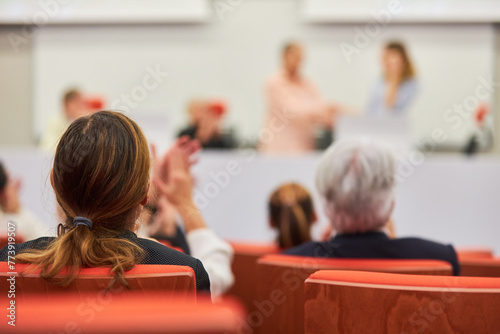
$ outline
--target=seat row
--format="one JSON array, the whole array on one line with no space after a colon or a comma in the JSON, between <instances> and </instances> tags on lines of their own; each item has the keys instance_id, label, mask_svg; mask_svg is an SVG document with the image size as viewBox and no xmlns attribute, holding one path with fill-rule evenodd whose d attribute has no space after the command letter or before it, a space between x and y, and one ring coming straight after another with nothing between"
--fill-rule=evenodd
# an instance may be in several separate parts
<instances>
[{"instance_id":1,"label":"seat row","mask_svg":"<svg viewBox=\"0 0 500 334\"><path fill-rule=\"evenodd\" d=\"M248 311L247 316L247 322L255 333L304 333L306 315L304 307L306 300L304 289L306 280L317 271L324 270L336 270L351 271L360 275L366 275L359 272L372 272L414 275L432 275L453 279L451 265L447 262L432 260L387 260L365 259L332 259L288 256L278 254L279 250L275 246L244 243L232 243L235 253L233 261L233 270L235 277L235 283L228 294L241 300ZM500 277L500 259L494 259L491 250L485 249L465 249L458 252L463 276L479 276Z\"/></svg>"}]
</instances>

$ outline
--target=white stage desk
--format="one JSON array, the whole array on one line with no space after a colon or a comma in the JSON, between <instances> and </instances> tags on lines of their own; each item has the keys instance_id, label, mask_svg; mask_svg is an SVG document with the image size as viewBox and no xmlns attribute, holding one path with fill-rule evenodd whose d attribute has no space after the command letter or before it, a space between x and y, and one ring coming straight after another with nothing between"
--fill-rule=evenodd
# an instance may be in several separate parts
<instances>
[{"instance_id":1,"label":"white stage desk","mask_svg":"<svg viewBox=\"0 0 500 334\"><path fill-rule=\"evenodd\" d=\"M421 166L413 167L413 172L398 185L394 219L397 233L401 236L419 236L459 246L491 246L500 255L500 157L481 156L471 159L456 155L430 155ZM275 237L267 223L267 199L272 189L286 181L297 181L314 191L314 170L320 155L314 154L301 157L273 157L256 155L253 151L204 153L194 170L196 177L196 199L209 225L222 237L233 240L270 241ZM41 217L55 231L55 209L54 198L48 177L51 166L51 158L36 150L28 149L20 150L0 149L0 158L12 174L23 178L22 200L25 205ZM315 193L316 207L320 218L314 229L314 236L318 237L326 222L320 201ZM213 179L219 174L218 182Z\"/></svg>"}]
</instances>

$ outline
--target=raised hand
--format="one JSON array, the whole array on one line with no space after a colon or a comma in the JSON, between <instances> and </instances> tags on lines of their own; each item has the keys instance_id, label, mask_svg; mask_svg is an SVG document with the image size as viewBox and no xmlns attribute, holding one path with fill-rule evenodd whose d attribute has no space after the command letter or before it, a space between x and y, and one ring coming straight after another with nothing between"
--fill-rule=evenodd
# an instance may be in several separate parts
<instances>
[{"instance_id":1,"label":"raised hand","mask_svg":"<svg viewBox=\"0 0 500 334\"><path fill-rule=\"evenodd\" d=\"M191 165L196 162L194 154L200 150L200 145L198 141L189 139L189 137L180 137L162 158L156 159L156 149L152 146L152 153L155 160L154 167L153 182L156 192L159 197L164 196L171 203L176 206L183 204L191 204L192 200L192 195L193 181L190 171Z\"/></svg>"}]
</instances>

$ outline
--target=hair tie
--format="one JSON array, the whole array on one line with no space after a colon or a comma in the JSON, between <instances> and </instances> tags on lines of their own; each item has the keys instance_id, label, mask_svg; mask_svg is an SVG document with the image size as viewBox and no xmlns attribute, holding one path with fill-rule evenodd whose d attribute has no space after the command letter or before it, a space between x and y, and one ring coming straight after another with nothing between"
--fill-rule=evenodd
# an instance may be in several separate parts
<instances>
[{"instance_id":1,"label":"hair tie","mask_svg":"<svg viewBox=\"0 0 500 334\"><path fill-rule=\"evenodd\" d=\"M92 229L93 225L93 223L90 219L83 217L78 216L74 218L73 221L75 227L80 225L88 227L90 229Z\"/></svg>"}]
</instances>

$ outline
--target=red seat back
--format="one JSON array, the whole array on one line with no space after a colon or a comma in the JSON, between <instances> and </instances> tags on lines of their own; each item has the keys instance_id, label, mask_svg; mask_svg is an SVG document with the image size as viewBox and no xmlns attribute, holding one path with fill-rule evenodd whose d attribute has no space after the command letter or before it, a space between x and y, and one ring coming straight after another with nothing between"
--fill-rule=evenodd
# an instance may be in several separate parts
<instances>
[{"instance_id":1,"label":"red seat back","mask_svg":"<svg viewBox=\"0 0 500 334\"><path fill-rule=\"evenodd\" d=\"M98 292L102 292L106 291L113 277L110 272L110 268L84 268L80 270L78 276L69 286L63 287L49 283L44 279L40 277L39 271L31 272L30 268L25 264L15 264L15 268L11 268L8 262L0 262L0 291L9 291L11 283L7 279L13 276L15 281L16 298L23 298L24 296L36 293L42 293L49 297L55 293L64 293L73 292L77 293ZM123 284L115 281L110 290L115 293L128 291L141 292L160 291L174 293L178 295L183 295L187 298L195 298L195 289L196 289L194 272L191 267L164 265L136 265L133 269L125 272L125 279L129 288L125 288ZM57 276L62 277L64 272Z\"/></svg>"},{"instance_id":2,"label":"red seat back","mask_svg":"<svg viewBox=\"0 0 500 334\"><path fill-rule=\"evenodd\" d=\"M460 259L461 271L461 276L491 277L500 277L500 258L464 258Z\"/></svg>"},{"instance_id":3,"label":"red seat back","mask_svg":"<svg viewBox=\"0 0 500 334\"><path fill-rule=\"evenodd\" d=\"M0 324L0 333L114 333L127 334L156 333L195 334L234 334L238 333L239 320L242 316L242 309L236 302L226 302L213 305L210 300L202 299L196 301L183 298L178 299L162 292L152 294L139 294L135 293L112 295L101 300L97 299L95 293L79 294L54 295L49 301L43 296L33 294L16 304L15 314L16 326L12 327L8 324L9 318L4 316ZM6 312L3 308L2 315Z\"/></svg>"},{"instance_id":4,"label":"red seat back","mask_svg":"<svg viewBox=\"0 0 500 334\"><path fill-rule=\"evenodd\" d=\"M261 256L269 254L277 253L281 250L276 245L272 244L242 243L244 242L230 242L231 246L233 247L234 253L232 264L232 270L234 277L234 283L230 290L226 294L233 297L241 301L249 312L252 308L252 304L255 299L257 291L257 281L255 277L257 269L257 261Z\"/></svg>"},{"instance_id":5,"label":"red seat back","mask_svg":"<svg viewBox=\"0 0 500 334\"><path fill-rule=\"evenodd\" d=\"M310 276L305 282L305 334L341 333L343 334L360 333L384 334L389 333L500 333L500 319L498 311L500 307L500 279L463 277L403 275L382 273L345 271L318 271Z\"/></svg>"},{"instance_id":6,"label":"red seat back","mask_svg":"<svg viewBox=\"0 0 500 334\"><path fill-rule=\"evenodd\" d=\"M304 281L314 272L321 269L331 269L386 272L428 275L452 275L452 269L448 262L429 260L388 260L366 259L343 259L319 258L279 255L269 255L258 260L258 297L255 301L258 306L256 311L262 313L262 321L253 321L253 326L258 329L258 333L304 333L304 298L303 289Z\"/></svg>"},{"instance_id":7,"label":"red seat back","mask_svg":"<svg viewBox=\"0 0 500 334\"><path fill-rule=\"evenodd\" d=\"M489 259L493 258L493 251L491 248L481 247L472 247L468 248L462 247L463 248L458 248L456 249L457 255L459 260L468 259L482 259L484 258Z\"/></svg>"}]
</instances>

